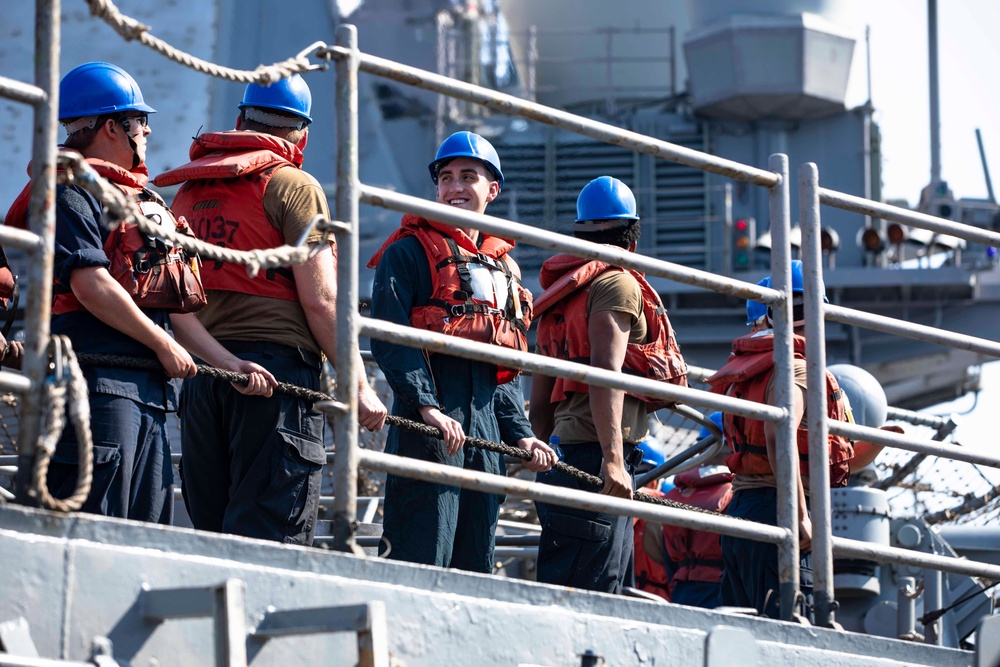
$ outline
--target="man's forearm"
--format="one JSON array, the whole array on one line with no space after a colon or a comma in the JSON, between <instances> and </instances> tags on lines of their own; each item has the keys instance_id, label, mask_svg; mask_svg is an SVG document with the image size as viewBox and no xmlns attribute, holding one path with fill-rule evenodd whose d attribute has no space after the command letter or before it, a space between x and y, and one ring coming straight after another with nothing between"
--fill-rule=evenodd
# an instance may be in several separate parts
<instances>
[{"instance_id":1,"label":"man's forearm","mask_svg":"<svg viewBox=\"0 0 1000 667\"><path fill-rule=\"evenodd\" d=\"M104 323L156 351L163 347L163 337L170 337L167 333L146 316L114 278L103 268L92 267L78 269L71 274L70 285L74 294L87 311Z\"/></svg>"},{"instance_id":2,"label":"man's forearm","mask_svg":"<svg viewBox=\"0 0 1000 667\"><path fill-rule=\"evenodd\" d=\"M169 315L177 342L194 355L217 367L222 368L237 360L237 357L215 340L193 313L178 313Z\"/></svg>"},{"instance_id":3,"label":"man's forearm","mask_svg":"<svg viewBox=\"0 0 1000 667\"><path fill-rule=\"evenodd\" d=\"M549 443L554 427L554 415L555 407L551 400L551 394L555 381L553 377L534 372L532 377L529 407L529 419L534 436Z\"/></svg>"},{"instance_id":4,"label":"man's forearm","mask_svg":"<svg viewBox=\"0 0 1000 667\"><path fill-rule=\"evenodd\" d=\"M624 463L623 442L621 431L622 412L624 399L624 391L605 387L591 386L589 393L589 400L592 415L605 462L620 464Z\"/></svg>"},{"instance_id":5,"label":"man's forearm","mask_svg":"<svg viewBox=\"0 0 1000 667\"><path fill-rule=\"evenodd\" d=\"M308 305L303 304L303 309L314 339L327 358L335 365L337 358L336 349L337 337L336 333L337 321L336 307L322 302L315 302ZM364 363L358 350L356 360L358 367L358 374L357 379L359 390L364 390L370 387L365 369Z\"/></svg>"}]
</instances>

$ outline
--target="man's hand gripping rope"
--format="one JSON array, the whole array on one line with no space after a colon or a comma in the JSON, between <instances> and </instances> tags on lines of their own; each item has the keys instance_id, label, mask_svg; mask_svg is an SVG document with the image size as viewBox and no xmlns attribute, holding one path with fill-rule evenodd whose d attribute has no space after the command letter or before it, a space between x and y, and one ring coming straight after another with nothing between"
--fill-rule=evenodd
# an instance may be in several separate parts
<instances>
[{"instance_id":1,"label":"man's hand gripping rope","mask_svg":"<svg viewBox=\"0 0 1000 667\"><path fill-rule=\"evenodd\" d=\"M532 438L525 438L515 447L474 437L465 437L462 444L502 454L525 462L527 468L534 470L540 459L537 443L521 443ZM78 358L81 365L96 365L154 370L162 368L153 360L111 355L79 354ZM444 435L438 427L419 423L393 415L387 415L386 424L420 433L429 437L445 440ZM314 402L333 401L333 397L323 393L287 383L278 382L273 391ZM551 467L591 487L597 492L605 485L601 478L579 470L562 462L555 461ZM635 492L632 499L647 503L719 516L724 516L720 513L706 510L663 498ZM247 375L198 364L198 373L238 384L247 384Z\"/></svg>"}]
</instances>

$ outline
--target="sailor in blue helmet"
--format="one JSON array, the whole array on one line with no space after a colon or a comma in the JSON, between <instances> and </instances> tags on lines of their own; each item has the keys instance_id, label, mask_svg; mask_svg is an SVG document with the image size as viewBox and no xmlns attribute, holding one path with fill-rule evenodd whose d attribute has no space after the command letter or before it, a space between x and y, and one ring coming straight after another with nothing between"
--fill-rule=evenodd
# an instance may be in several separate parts
<instances>
[{"instance_id":1,"label":"sailor in blue helmet","mask_svg":"<svg viewBox=\"0 0 1000 667\"><path fill-rule=\"evenodd\" d=\"M730 515L776 526L777 494L775 471L776 451L773 425L767 422L726 413L723 419L724 436L732 452L725 462L734 474L732 499L728 509ZM724 567L720 599L723 606L754 607L762 614L775 618L780 617L777 546L724 535L721 539ZM804 329L803 264L795 259L791 264L792 318L794 353L793 376L793 422L797 427L798 465L791 466L795 475L799 506L800 586L807 606L812 595L811 524L803 479L808 477L808 431L802 419L807 391ZM728 363L708 379L712 391L775 406L773 353L774 335L771 327L774 312L767 310L768 328L756 331L735 340ZM854 450L851 441L841 436L829 434L830 486L839 487L847 484ZM827 372L828 419L847 420L847 407L835 378Z\"/></svg>"},{"instance_id":2,"label":"sailor in blue helmet","mask_svg":"<svg viewBox=\"0 0 1000 667\"><path fill-rule=\"evenodd\" d=\"M539 352L549 357L585 363L598 368L685 386L687 369L659 296L640 272L560 253L544 262L539 281L545 291L534 303L538 317L537 344ZM664 406L661 401L623 391L535 373L532 381L530 418L536 435L544 439L557 436L567 464L603 479L602 494L624 498L632 498L632 475L643 454L636 447L648 433L648 413ZM611 514L535 502L542 527L537 564L538 581L612 593L633 585L634 533L632 519ZM625 182L603 175L589 182L578 195L574 237L635 252L640 232L635 196ZM575 489L593 489L556 469L538 478L543 483Z\"/></svg>"},{"instance_id":3,"label":"sailor in blue helmet","mask_svg":"<svg viewBox=\"0 0 1000 667\"><path fill-rule=\"evenodd\" d=\"M746 322L747 326L752 327L751 333L770 328L767 319L768 306L762 303L751 300L747 300L746 305L747 320ZM766 276L757 283L760 286L771 288L771 276Z\"/></svg>"},{"instance_id":4,"label":"sailor in blue helmet","mask_svg":"<svg viewBox=\"0 0 1000 667\"><path fill-rule=\"evenodd\" d=\"M94 455L92 485L81 510L143 521L170 523L173 515L173 478L165 413L176 410L181 378L193 377L197 369L188 350L227 370L251 374L251 384L240 392L270 394L273 377L263 368L235 357L211 338L192 313L205 303L192 256L146 235L134 223L122 222L112 229L106 227L104 203L78 185L58 185L55 200L56 215L52 334L69 336L76 353L121 355L157 360L164 370L140 370L91 366L86 368ZM137 82L124 69L107 62L88 62L69 71L59 83L59 118L67 133L65 148L79 152L91 167L133 201L146 216L173 231L186 232L184 219L176 219L158 194L147 188L148 172L145 163L150 114L156 111L146 103ZM48 489L56 498L65 498L78 487L78 439L72 426L65 429L48 466ZM27 186L4 221L6 225L26 227L30 190ZM173 282L185 289L167 293L159 286ZM158 283L150 278L160 274L166 279Z\"/></svg>"},{"instance_id":5,"label":"sailor in blue helmet","mask_svg":"<svg viewBox=\"0 0 1000 667\"><path fill-rule=\"evenodd\" d=\"M720 585L723 572L720 536L716 533L664 524L662 534L666 559L665 568L669 576L671 602L706 608L714 608L719 605ZM729 450L721 450L716 456L702 465L674 476L675 487L666 497L677 502L717 512L725 512L732 496L732 473L724 462ZM722 429L722 413L714 412L708 416L715 425ZM711 436L711 431L703 425L698 440L702 440Z\"/></svg>"},{"instance_id":6,"label":"sailor in blue helmet","mask_svg":"<svg viewBox=\"0 0 1000 667\"><path fill-rule=\"evenodd\" d=\"M327 458L324 446L325 419L307 400L282 393L266 400L241 396L220 380L201 375L185 385L182 407L183 493L194 527L293 544L312 544L318 511L322 468ZM187 217L200 239L238 250L264 249L297 243L316 217L330 219L326 195L316 179L301 168L312 115L312 96L307 82L298 74L268 85L250 83L245 90L235 131L205 133L195 138L190 150L191 161L156 178L156 185L182 184L173 202L174 209ZM197 315L226 348L268 368L279 381L319 391L323 358L336 359L336 255L332 240L324 244L322 232L313 229L304 242L323 245L304 263L265 271L251 277L242 265L218 262L206 263L201 270L210 305ZM386 410L361 371L359 378L359 423L375 431L384 425Z\"/></svg>"},{"instance_id":7,"label":"sailor in blue helmet","mask_svg":"<svg viewBox=\"0 0 1000 667\"><path fill-rule=\"evenodd\" d=\"M532 297L520 284L520 270L509 254L514 242L478 231L473 224L458 226L408 214L367 265L376 269L371 310L373 318L522 351L527 350L527 331L532 315ZM504 476L505 465L500 454L462 445L467 435L515 445L533 454L527 465L531 470L547 470L556 460L551 447L534 437L527 421L517 372L490 364L373 339L371 350L394 393L393 414L439 428L444 441L392 426L387 439L387 453ZM488 573L493 570L494 537L502 496L390 475L386 484L381 552L393 559ZM429 169L438 204L481 215L502 189L503 175L498 153L484 137L470 132L458 132L443 140Z\"/></svg>"}]
</instances>

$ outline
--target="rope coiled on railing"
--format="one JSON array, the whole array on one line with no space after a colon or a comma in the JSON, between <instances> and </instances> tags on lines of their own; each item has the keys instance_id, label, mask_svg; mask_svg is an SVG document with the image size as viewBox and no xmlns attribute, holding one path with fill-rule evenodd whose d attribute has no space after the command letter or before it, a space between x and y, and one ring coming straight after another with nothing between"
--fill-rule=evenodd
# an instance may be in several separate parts
<instances>
[{"instance_id":1,"label":"rope coiled on railing","mask_svg":"<svg viewBox=\"0 0 1000 667\"><path fill-rule=\"evenodd\" d=\"M127 41L138 41L176 62L197 71L221 78L242 83L259 83L267 85L297 73L301 73L321 67L310 63L307 56L321 48L328 48L324 42L316 42L293 57L271 65L261 65L252 71L234 69L217 65L193 56L174 47L149 33L150 27L133 18L123 15L111 0L86 0L90 8L91 14L102 19Z\"/></svg>"},{"instance_id":2,"label":"rope coiled on railing","mask_svg":"<svg viewBox=\"0 0 1000 667\"><path fill-rule=\"evenodd\" d=\"M51 380L44 385L45 426L39 445L33 473L33 484L40 502L47 509L66 512L79 510L86 500L91 488L93 468L93 445L90 427L90 414L86 382L68 336L51 336L49 347L56 371ZM49 464L65 425L64 415L68 412L77 438L78 463L76 488L70 496L64 499L55 498L49 492L47 482Z\"/></svg>"},{"instance_id":3,"label":"rope coiled on railing","mask_svg":"<svg viewBox=\"0 0 1000 667\"><path fill-rule=\"evenodd\" d=\"M162 370L162 366L155 360L115 355L93 354L80 354L79 359L81 364L147 370ZM466 437L464 444L525 461L532 459L531 453L519 448L474 437ZM274 391L312 402L335 400L325 393L286 383L279 382ZM388 415L386 421L389 425L413 431L432 438L443 439L441 431L437 428L393 415ZM635 491L634 499L646 503L720 516L726 516L720 513ZM552 468L596 490L602 488L605 483L602 479L558 461ZM197 368L198 374L240 384L247 384L248 375L229 371L198 363Z\"/></svg>"}]
</instances>

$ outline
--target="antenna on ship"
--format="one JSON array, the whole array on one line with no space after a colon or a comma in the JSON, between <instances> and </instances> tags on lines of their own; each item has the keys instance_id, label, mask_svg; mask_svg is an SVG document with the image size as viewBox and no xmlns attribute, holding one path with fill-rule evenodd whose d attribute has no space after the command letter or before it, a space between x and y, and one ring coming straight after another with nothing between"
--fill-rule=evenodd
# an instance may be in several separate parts
<instances>
[{"instance_id":1,"label":"antenna on ship","mask_svg":"<svg viewBox=\"0 0 1000 667\"><path fill-rule=\"evenodd\" d=\"M975 132L986 184L988 194L988 198L991 203L996 204L997 202L994 192L990 175L986 158L984 146L980 129L976 128Z\"/></svg>"},{"instance_id":2,"label":"antenna on ship","mask_svg":"<svg viewBox=\"0 0 1000 667\"><path fill-rule=\"evenodd\" d=\"M928 41L929 63L929 83L931 162L931 187L936 186L941 180L940 112L939 101L938 43L937 38L937 0L928 0Z\"/></svg>"},{"instance_id":3,"label":"antenna on ship","mask_svg":"<svg viewBox=\"0 0 1000 667\"><path fill-rule=\"evenodd\" d=\"M939 77L938 58L937 0L928 0L927 7L929 78L929 96L931 175L930 182L921 192L918 211L952 220L960 220L960 207L946 181L942 179L940 125ZM918 238L910 237L910 241L924 243L929 251L931 245L942 245L942 240L951 244L950 237L929 235L924 239L922 233Z\"/></svg>"}]
</instances>

